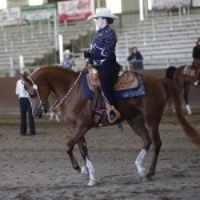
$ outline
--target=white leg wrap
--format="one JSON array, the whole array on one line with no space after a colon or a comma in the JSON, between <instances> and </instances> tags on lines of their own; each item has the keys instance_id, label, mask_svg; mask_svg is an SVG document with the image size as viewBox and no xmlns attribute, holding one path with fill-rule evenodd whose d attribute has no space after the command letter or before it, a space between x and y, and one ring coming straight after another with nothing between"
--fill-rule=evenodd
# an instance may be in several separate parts
<instances>
[{"instance_id":1,"label":"white leg wrap","mask_svg":"<svg viewBox=\"0 0 200 200\"><path fill-rule=\"evenodd\" d=\"M191 109L189 104L187 104L186 107L186 109L189 115L193 114L192 113Z\"/></svg>"},{"instance_id":2,"label":"white leg wrap","mask_svg":"<svg viewBox=\"0 0 200 200\"><path fill-rule=\"evenodd\" d=\"M92 186L95 185L96 182L95 177L95 170L93 166L91 161L87 158L86 159L86 165L88 169L89 177L89 181L88 186Z\"/></svg>"},{"instance_id":3,"label":"white leg wrap","mask_svg":"<svg viewBox=\"0 0 200 200\"><path fill-rule=\"evenodd\" d=\"M55 117L57 122L61 121L60 120L58 114L56 114Z\"/></svg>"},{"instance_id":4,"label":"white leg wrap","mask_svg":"<svg viewBox=\"0 0 200 200\"><path fill-rule=\"evenodd\" d=\"M199 82L199 81L198 79L195 83L194 81L194 85L197 86Z\"/></svg>"},{"instance_id":5,"label":"white leg wrap","mask_svg":"<svg viewBox=\"0 0 200 200\"><path fill-rule=\"evenodd\" d=\"M147 153L147 151L143 149L142 149L138 155L135 161L135 164L137 168L137 170L140 176L143 177L145 176L145 168L142 166L146 155Z\"/></svg>"},{"instance_id":6,"label":"white leg wrap","mask_svg":"<svg viewBox=\"0 0 200 200\"><path fill-rule=\"evenodd\" d=\"M50 116L49 120L52 121L53 119L53 114L54 113L50 112Z\"/></svg>"}]
</instances>

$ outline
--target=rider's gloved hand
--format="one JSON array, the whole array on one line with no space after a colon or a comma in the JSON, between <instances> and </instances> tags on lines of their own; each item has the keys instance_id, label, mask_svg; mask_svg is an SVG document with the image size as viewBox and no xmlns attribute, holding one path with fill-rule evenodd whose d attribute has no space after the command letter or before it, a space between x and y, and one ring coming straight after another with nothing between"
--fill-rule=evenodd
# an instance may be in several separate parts
<instances>
[{"instance_id":1,"label":"rider's gloved hand","mask_svg":"<svg viewBox=\"0 0 200 200\"><path fill-rule=\"evenodd\" d=\"M87 59L91 57L91 54L89 50L87 51L82 52L84 53L84 58Z\"/></svg>"}]
</instances>

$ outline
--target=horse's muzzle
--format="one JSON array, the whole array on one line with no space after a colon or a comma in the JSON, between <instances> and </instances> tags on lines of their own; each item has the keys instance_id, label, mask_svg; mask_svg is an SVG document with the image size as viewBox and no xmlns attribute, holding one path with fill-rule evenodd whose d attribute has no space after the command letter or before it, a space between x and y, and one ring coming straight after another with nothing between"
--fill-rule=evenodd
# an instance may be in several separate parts
<instances>
[{"instance_id":1,"label":"horse's muzzle","mask_svg":"<svg viewBox=\"0 0 200 200\"><path fill-rule=\"evenodd\" d=\"M33 117L36 118L41 118L42 116L42 114L44 110L41 105L40 107L34 110L33 113Z\"/></svg>"}]
</instances>

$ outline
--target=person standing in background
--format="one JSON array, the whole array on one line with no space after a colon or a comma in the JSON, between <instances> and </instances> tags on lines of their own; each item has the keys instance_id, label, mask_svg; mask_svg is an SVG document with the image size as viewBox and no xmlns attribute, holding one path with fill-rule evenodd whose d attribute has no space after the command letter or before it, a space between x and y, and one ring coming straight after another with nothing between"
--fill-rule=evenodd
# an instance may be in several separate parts
<instances>
[{"instance_id":1,"label":"person standing in background","mask_svg":"<svg viewBox=\"0 0 200 200\"><path fill-rule=\"evenodd\" d=\"M35 124L32 112L32 109L31 104L29 99L29 95L27 91L25 90L24 85L23 77L20 73L20 79L17 81L16 86L16 95L17 95L19 99L20 113L20 134L24 136L25 135L27 134L27 112L28 114L29 125L30 131L30 135L35 135L36 133L35 128ZM23 75L28 75L28 72L24 72Z\"/></svg>"},{"instance_id":2,"label":"person standing in background","mask_svg":"<svg viewBox=\"0 0 200 200\"><path fill-rule=\"evenodd\" d=\"M75 64L75 63L73 59L72 58L72 54L70 50L68 49L66 49L63 53L64 58L63 59L60 64L62 67L72 69L73 66L74 68Z\"/></svg>"},{"instance_id":3,"label":"person standing in background","mask_svg":"<svg viewBox=\"0 0 200 200\"><path fill-rule=\"evenodd\" d=\"M195 73L194 80L195 80L194 84L196 87L199 83L198 77L200 72L200 38L198 38L196 42L196 44L193 48L192 54L193 60L192 65L195 71Z\"/></svg>"},{"instance_id":4,"label":"person standing in background","mask_svg":"<svg viewBox=\"0 0 200 200\"><path fill-rule=\"evenodd\" d=\"M137 48L138 47L132 47L134 48L129 48L129 57L128 55L127 60L129 64L129 69L135 70L142 69L143 69L143 57L141 53Z\"/></svg>"}]
</instances>

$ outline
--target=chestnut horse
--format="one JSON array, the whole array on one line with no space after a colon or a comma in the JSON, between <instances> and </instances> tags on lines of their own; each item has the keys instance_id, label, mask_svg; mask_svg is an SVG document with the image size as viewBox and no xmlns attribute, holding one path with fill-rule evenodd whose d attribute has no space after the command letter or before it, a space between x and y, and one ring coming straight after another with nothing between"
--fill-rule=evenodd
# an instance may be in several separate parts
<instances>
[{"instance_id":1,"label":"chestnut horse","mask_svg":"<svg viewBox=\"0 0 200 200\"><path fill-rule=\"evenodd\" d=\"M59 102L62 114L66 117L67 122L67 126L71 134L70 138L67 142L66 149L72 164L73 168L79 172L87 171L89 178L89 186L95 185L95 170L89 156L85 136L88 130L96 126L97 122L95 117L95 113L93 109L93 100L86 99L83 93L80 78L81 72L76 72L69 69L65 69L55 65L56 66L44 66L39 68L27 77L24 77L25 83L25 87L32 99L35 103L35 108L39 103L47 113L48 95L52 92L55 94ZM161 146L161 141L159 131L159 127L167 99L170 95L174 97L175 108L178 119L185 133L189 138L191 142L200 145L200 133L186 120L181 111L181 101L177 86L173 81L166 79L158 79L148 75L142 75L146 89L146 95L141 97L137 97L126 99L118 100L117 107L121 114L121 118L116 122L119 123L126 120L136 134L140 137L143 142L142 147L135 161L135 164L139 175L142 179L146 180L152 177L155 173L156 166ZM147 172L143 166L145 158L152 144L153 148L153 156L150 167ZM81 168L74 155L73 150L76 144L77 144L86 166L82 167ZM111 125L108 121L104 121L103 126Z\"/></svg>"},{"instance_id":2,"label":"chestnut horse","mask_svg":"<svg viewBox=\"0 0 200 200\"><path fill-rule=\"evenodd\" d=\"M195 75L195 70L191 67L193 66L187 65L183 65L179 67L178 68L174 66L171 66L166 69L166 78L168 78L172 80L176 83L179 88L180 95L183 91L183 97L186 109L189 115L193 114L192 113L191 108L189 104L188 97L190 89L190 85L193 83L193 79Z\"/></svg>"}]
</instances>

